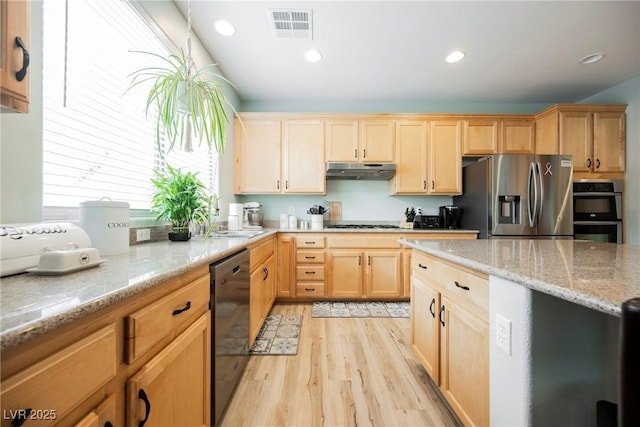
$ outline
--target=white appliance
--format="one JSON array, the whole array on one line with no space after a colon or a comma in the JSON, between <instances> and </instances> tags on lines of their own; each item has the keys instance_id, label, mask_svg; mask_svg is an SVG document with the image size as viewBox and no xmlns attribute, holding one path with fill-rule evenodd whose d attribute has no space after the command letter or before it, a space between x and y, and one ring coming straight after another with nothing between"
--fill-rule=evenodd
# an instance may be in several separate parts
<instances>
[{"instance_id":1,"label":"white appliance","mask_svg":"<svg viewBox=\"0 0 640 427\"><path fill-rule=\"evenodd\" d=\"M229 205L228 226L228 230L240 230L241 228L243 217L243 203L230 203Z\"/></svg>"},{"instance_id":2,"label":"white appliance","mask_svg":"<svg viewBox=\"0 0 640 427\"><path fill-rule=\"evenodd\" d=\"M88 234L79 226L65 222L61 223L8 224L0 226L0 276L4 276L21 273L38 266L41 255L51 251L70 251L76 249L91 247L91 241Z\"/></svg>"},{"instance_id":3,"label":"white appliance","mask_svg":"<svg viewBox=\"0 0 640 427\"><path fill-rule=\"evenodd\" d=\"M263 218L262 207L260 203L256 202L248 202L244 203L243 210L244 210L242 227L245 229L262 229L262 224Z\"/></svg>"}]
</instances>

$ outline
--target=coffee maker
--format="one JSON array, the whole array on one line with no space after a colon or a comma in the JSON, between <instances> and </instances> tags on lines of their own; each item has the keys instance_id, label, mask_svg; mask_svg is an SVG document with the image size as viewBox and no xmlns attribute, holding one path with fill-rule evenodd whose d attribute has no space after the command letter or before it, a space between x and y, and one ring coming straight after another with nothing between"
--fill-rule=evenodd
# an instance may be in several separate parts
<instances>
[{"instance_id":1,"label":"coffee maker","mask_svg":"<svg viewBox=\"0 0 640 427\"><path fill-rule=\"evenodd\" d=\"M446 205L439 208L439 216L440 224L441 228L448 229L456 229L460 228L460 223L462 215L462 208L452 205Z\"/></svg>"},{"instance_id":2,"label":"coffee maker","mask_svg":"<svg viewBox=\"0 0 640 427\"><path fill-rule=\"evenodd\" d=\"M243 204L243 229L262 229L263 214L261 205L257 202L248 202Z\"/></svg>"}]
</instances>

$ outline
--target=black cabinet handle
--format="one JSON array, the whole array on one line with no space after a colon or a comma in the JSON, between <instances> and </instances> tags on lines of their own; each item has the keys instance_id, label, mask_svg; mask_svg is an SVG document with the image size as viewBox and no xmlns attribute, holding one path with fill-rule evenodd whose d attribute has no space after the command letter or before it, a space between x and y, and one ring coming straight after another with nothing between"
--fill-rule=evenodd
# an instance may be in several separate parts
<instances>
[{"instance_id":1,"label":"black cabinet handle","mask_svg":"<svg viewBox=\"0 0 640 427\"><path fill-rule=\"evenodd\" d=\"M362 262L361 257L361 256L358 256L358 265L361 265L361 260Z\"/></svg>"},{"instance_id":2,"label":"black cabinet handle","mask_svg":"<svg viewBox=\"0 0 640 427\"><path fill-rule=\"evenodd\" d=\"M316 244L316 242L314 241L305 241L305 244L311 245L312 244Z\"/></svg>"},{"instance_id":3,"label":"black cabinet handle","mask_svg":"<svg viewBox=\"0 0 640 427\"><path fill-rule=\"evenodd\" d=\"M366 149L367 148L363 149L363 158L366 158Z\"/></svg>"},{"instance_id":4,"label":"black cabinet handle","mask_svg":"<svg viewBox=\"0 0 640 427\"><path fill-rule=\"evenodd\" d=\"M354 149L354 159L357 159L357 149L358 148Z\"/></svg>"},{"instance_id":5,"label":"black cabinet handle","mask_svg":"<svg viewBox=\"0 0 640 427\"><path fill-rule=\"evenodd\" d=\"M305 259L314 259L317 257L313 256L305 256Z\"/></svg>"},{"instance_id":6,"label":"black cabinet handle","mask_svg":"<svg viewBox=\"0 0 640 427\"><path fill-rule=\"evenodd\" d=\"M367 260L368 265L371 265L371 256L368 256L368 262Z\"/></svg>"},{"instance_id":7,"label":"black cabinet handle","mask_svg":"<svg viewBox=\"0 0 640 427\"><path fill-rule=\"evenodd\" d=\"M267 279L269 274L268 268L266 267L264 267L263 270L263 281Z\"/></svg>"},{"instance_id":8,"label":"black cabinet handle","mask_svg":"<svg viewBox=\"0 0 640 427\"><path fill-rule=\"evenodd\" d=\"M427 186L426 180L423 180L423 189L426 190Z\"/></svg>"},{"instance_id":9,"label":"black cabinet handle","mask_svg":"<svg viewBox=\"0 0 640 427\"><path fill-rule=\"evenodd\" d=\"M454 281L455 286L464 290L470 290L470 288L468 286L462 285L457 281Z\"/></svg>"},{"instance_id":10,"label":"black cabinet handle","mask_svg":"<svg viewBox=\"0 0 640 427\"><path fill-rule=\"evenodd\" d=\"M445 326L445 321L444 323L443 315L445 308L445 306L443 305L440 310L439 313L439 318L440 322L443 327Z\"/></svg>"},{"instance_id":11,"label":"black cabinet handle","mask_svg":"<svg viewBox=\"0 0 640 427\"><path fill-rule=\"evenodd\" d=\"M420 263L418 263L418 266L423 269L428 269L428 266L424 265L423 265Z\"/></svg>"},{"instance_id":12,"label":"black cabinet handle","mask_svg":"<svg viewBox=\"0 0 640 427\"><path fill-rule=\"evenodd\" d=\"M305 274L309 275L316 274L316 272L314 271L306 271Z\"/></svg>"},{"instance_id":13,"label":"black cabinet handle","mask_svg":"<svg viewBox=\"0 0 640 427\"><path fill-rule=\"evenodd\" d=\"M106 421L108 422L105 422L104 427L113 427L113 425L110 421Z\"/></svg>"},{"instance_id":14,"label":"black cabinet handle","mask_svg":"<svg viewBox=\"0 0 640 427\"><path fill-rule=\"evenodd\" d=\"M285 180L285 189L288 189L288 180Z\"/></svg>"},{"instance_id":15,"label":"black cabinet handle","mask_svg":"<svg viewBox=\"0 0 640 427\"><path fill-rule=\"evenodd\" d=\"M147 395L144 390L145 389L140 389L138 394L138 398L142 400L145 404L145 417L141 422L140 420L139 425L138 427L143 427L146 423L149 417L151 409L151 405Z\"/></svg>"},{"instance_id":16,"label":"black cabinet handle","mask_svg":"<svg viewBox=\"0 0 640 427\"><path fill-rule=\"evenodd\" d=\"M432 318L435 318L435 313L434 309L435 303L435 298L433 298L431 303L429 307L429 310L432 316Z\"/></svg>"},{"instance_id":17,"label":"black cabinet handle","mask_svg":"<svg viewBox=\"0 0 640 427\"><path fill-rule=\"evenodd\" d=\"M29 65L30 60L30 56L25 44L23 40L18 36L15 39L15 45L22 49L23 61L22 68L15 73L17 81L22 81L26 76L27 72L27 68Z\"/></svg>"},{"instance_id":18,"label":"black cabinet handle","mask_svg":"<svg viewBox=\"0 0 640 427\"><path fill-rule=\"evenodd\" d=\"M592 162L590 158L588 158L587 161L587 167L590 168L592 164Z\"/></svg>"},{"instance_id":19,"label":"black cabinet handle","mask_svg":"<svg viewBox=\"0 0 640 427\"><path fill-rule=\"evenodd\" d=\"M436 181L432 180L431 187L432 190L436 189L435 188L435 182Z\"/></svg>"},{"instance_id":20,"label":"black cabinet handle","mask_svg":"<svg viewBox=\"0 0 640 427\"><path fill-rule=\"evenodd\" d=\"M191 307L191 303L192 302L188 301L187 302L183 308L174 310L172 313L173 316L176 316L190 309Z\"/></svg>"},{"instance_id":21,"label":"black cabinet handle","mask_svg":"<svg viewBox=\"0 0 640 427\"><path fill-rule=\"evenodd\" d=\"M305 288L305 291L314 291L317 289L313 288Z\"/></svg>"},{"instance_id":22,"label":"black cabinet handle","mask_svg":"<svg viewBox=\"0 0 640 427\"><path fill-rule=\"evenodd\" d=\"M13 417L11 421L11 427L18 427L23 425L28 418L33 409L31 408L27 408L23 410L19 410L15 411L18 412Z\"/></svg>"},{"instance_id":23,"label":"black cabinet handle","mask_svg":"<svg viewBox=\"0 0 640 427\"><path fill-rule=\"evenodd\" d=\"M277 180L276 186L279 191L280 188L280 180Z\"/></svg>"},{"instance_id":24,"label":"black cabinet handle","mask_svg":"<svg viewBox=\"0 0 640 427\"><path fill-rule=\"evenodd\" d=\"M596 169L599 169L600 165L600 160L598 159L596 159Z\"/></svg>"}]
</instances>

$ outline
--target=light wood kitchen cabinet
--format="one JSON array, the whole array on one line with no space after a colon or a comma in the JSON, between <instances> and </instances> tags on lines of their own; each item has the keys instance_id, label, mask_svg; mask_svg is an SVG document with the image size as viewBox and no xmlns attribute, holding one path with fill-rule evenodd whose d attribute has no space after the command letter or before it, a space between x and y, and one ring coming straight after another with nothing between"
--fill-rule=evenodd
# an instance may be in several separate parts
<instances>
[{"instance_id":1,"label":"light wood kitchen cabinet","mask_svg":"<svg viewBox=\"0 0 640 427\"><path fill-rule=\"evenodd\" d=\"M3 411L2 426L12 425L12 418L19 417L26 419L34 417L43 425L52 425L68 416L72 411L116 376L118 360L115 324L111 324L94 332L21 371L2 382L2 391L0 395ZM29 413L24 412L30 408Z\"/></svg>"},{"instance_id":2,"label":"light wood kitchen cabinet","mask_svg":"<svg viewBox=\"0 0 640 427\"><path fill-rule=\"evenodd\" d=\"M393 120L378 118L373 118L360 120L348 118L350 119L325 119L325 139L326 161L337 162L352 162L356 161L367 162L393 162L395 153L395 124Z\"/></svg>"},{"instance_id":3,"label":"light wood kitchen cabinet","mask_svg":"<svg viewBox=\"0 0 640 427\"><path fill-rule=\"evenodd\" d=\"M466 156L476 156L481 155L494 154L498 152L498 145L500 122L496 119L469 119L463 121L463 145L462 154Z\"/></svg>"},{"instance_id":4,"label":"light wood kitchen cabinet","mask_svg":"<svg viewBox=\"0 0 640 427\"><path fill-rule=\"evenodd\" d=\"M394 177L390 180L389 189L390 194L425 194L429 191L427 181L429 179L428 172L428 150L429 122L422 120L403 120L396 122L396 156L397 168Z\"/></svg>"},{"instance_id":5,"label":"light wood kitchen cabinet","mask_svg":"<svg viewBox=\"0 0 640 427\"><path fill-rule=\"evenodd\" d=\"M463 423L467 426L489 426L489 365L488 276L414 250L412 258L411 343L413 352Z\"/></svg>"},{"instance_id":6,"label":"light wood kitchen cabinet","mask_svg":"<svg viewBox=\"0 0 640 427\"><path fill-rule=\"evenodd\" d=\"M276 119L264 119L242 118L242 123L235 121L235 143L234 147L235 175L235 193L257 194L274 193L281 193L281 121Z\"/></svg>"},{"instance_id":7,"label":"light wood kitchen cabinet","mask_svg":"<svg viewBox=\"0 0 640 427\"><path fill-rule=\"evenodd\" d=\"M429 179L428 186L430 194L461 194L462 190L462 165L461 142L461 134L462 124L460 120L452 120L448 121L435 121L430 123L429 154Z\"/></svg>"},{"instance_id":8,"label":"light wood kitchen cabinet","mask_svg":"<svg viewBox=\"0 0 640 427\"><path fill-rule=\"evenodd\" d=\"M116 426L116 400L115 395L112 394L101 403L79 422L74 425L74 427L101 427Z\"/></svg>"},{"instance_id":9,"label":"light wood kitchen cabinet","mask_svg":"<svg viewBox=\"0 0 640 427\"><path fill-rule=\"evenodd\" d=\"M276 283L277 271L277 261L276 257L277 249L277 242L275 237L274 237L254 243L256 246L249 246L250 254L250 291L249 326L249 347L251 347L261 328L275 300L277 289Z\"/></svg>"},{"instance_id":10,"label":"light wood kitchen cabinet","mask_svg":"<svg viewBox=\"0 0 640 427\"><path fill-rule=\"evenodd\" d=\"M397 236L389 235L385 236L364 234L359 233L355 235L333 235L327 236L327 276L328 296L334 298L371 298L394 299L401 298L403 294L401 251L397 242Z\"/></svg>"},{"instance_id":11,"label":"light wood kitchen cabinet","mask_svg":"<svg viewBox=\"0 0 640 427\"><path fill-rule=\"evenodd\" d=\"M30 70L28 64L30 42L29 13L29 0L0 0L0 38L2 45L0 49L0 103L3 112L7 111L28 112L29 106L29 92Z\"/></svg>"},{"instance_id":12,"label":"light wood kitchen cabinet","mask_svg":"<svg viewBox=\"0 0 640 427\"><path fill-rule=\"evenodd\" d=\"M277 239L277 298L291 298L295 296L295 268L296 258L295 235L279 233Z\"/></svg>"},{"instance_id":13,"label":"light wood kitchen cabinet","mask_svg":"<svg viewBox=\"0 0 640 427\"><path fill-rule=\"evenodd\" d=\"M531 119L527 120L523 119L513 119L509 120L505 119L500 121L500 134L498 152L501 154L535 154L535 122Z\"/></svg>"},{"instance_id":14,"label":"light wood kitchen cabinet","mask_svg":"<svg viewBox=\"0 0 640 427\"><path fill-rule=\"evenodd\" d=\"M573 156L574 178L596 177L601 173L605 174L618 173L622 176L625 169L625 134L626 130L625 115L626 105L581 105L559 104L551 107L536 116L536 153L541 154L564 154Z\"/></svg>"},{"instance_id":15,"label":"light wood kitchen cabinet","mask_svg":"<svg viewBox=\"0 0 640 427\"><path fill-rule=\"evenodd\" d=\"M325 277L325 237L318 234L305 234L296 237L295 281L296 289L295 296L298 298L322 298L326 296Z\"/></svg>"},{"instance_id":16,"label":"light wood kitchen cabinet","mask_svg":"<svg viewBox=\"0 0 640 427\"><path fill-rule=\"evenodd\" d=\"M210 312L206 312L173 341L138 371L127 383L127 425L131 427L142 425L149 426L184 425L210 425L210 386L211 376L210 371L211 361Z\"/></svg>"},{"instance_id":17,"label":"light wood kitchen cabinet","mask_svg":"<svg viewBox=\"0 0 640 427\"><path fill-rule=\"evenodd\" d=\"M324 129L322 120L282 120L275 118L264 118L242 117L242 122L236 120L235 131L235 194L324 194L326 190L324 151Z\"/></svg>"}]
</instances>

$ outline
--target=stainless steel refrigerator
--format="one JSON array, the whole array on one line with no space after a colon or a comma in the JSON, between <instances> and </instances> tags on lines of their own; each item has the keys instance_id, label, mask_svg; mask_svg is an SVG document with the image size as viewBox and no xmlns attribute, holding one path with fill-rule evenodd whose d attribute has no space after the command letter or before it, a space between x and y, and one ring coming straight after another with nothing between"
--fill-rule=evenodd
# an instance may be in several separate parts
<instances>
[{"instance_id":1,"label":"stainless steel refrigerator","mask_svg":"<svg viewBox=\"0 0 640 427\"><path fill-rule=\"evenodd\" d=\"M495 155L484 158L463 168L463 194L453 198L454 205L461 207L463 213L461 223L462 228L480 230L479 238L513 237L544 238L573 238L572 156L562 155L515 155Z\"/></svg>"}]
</instances>

